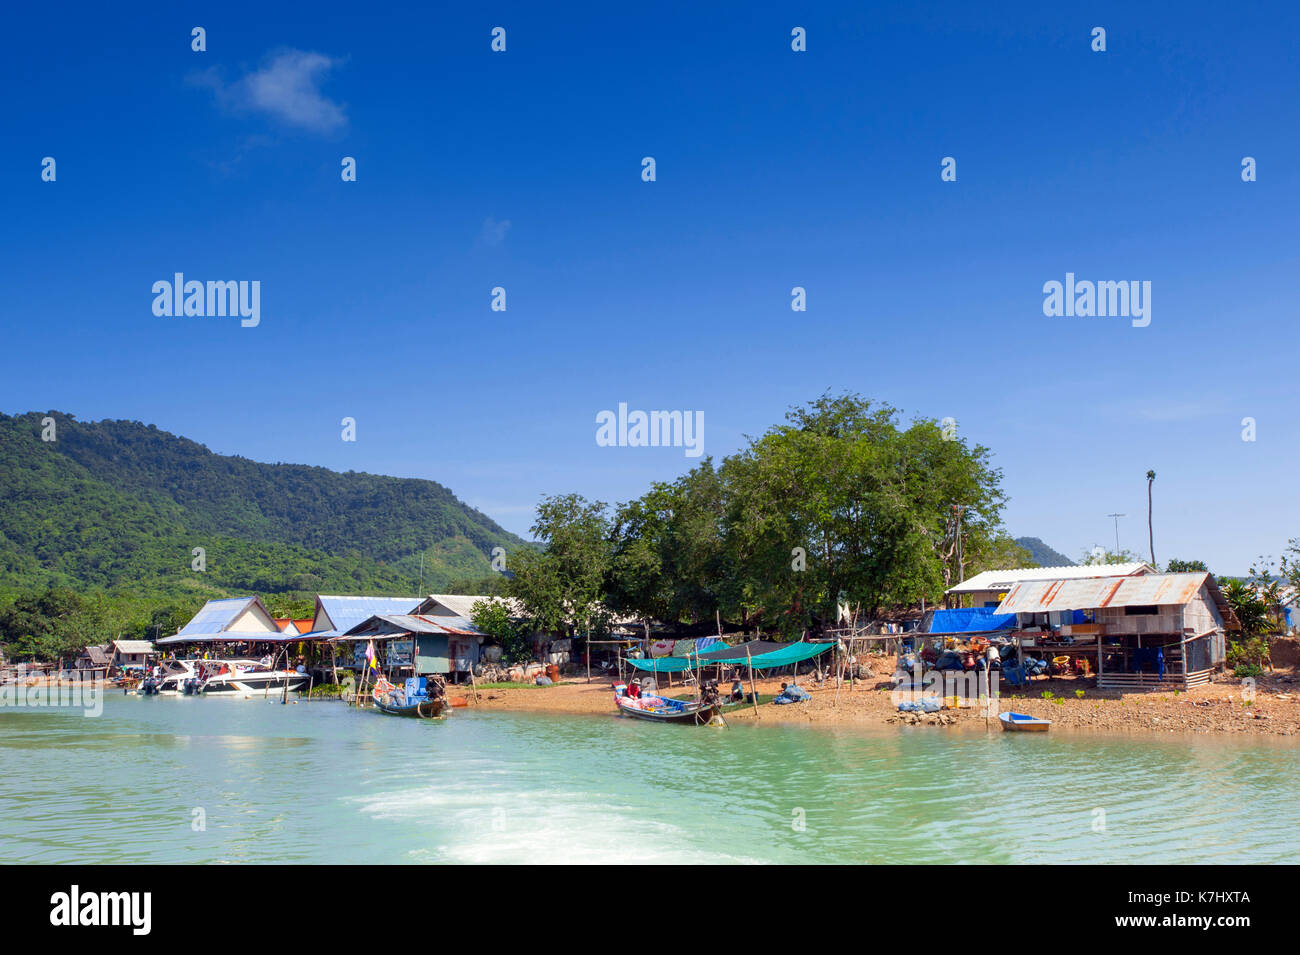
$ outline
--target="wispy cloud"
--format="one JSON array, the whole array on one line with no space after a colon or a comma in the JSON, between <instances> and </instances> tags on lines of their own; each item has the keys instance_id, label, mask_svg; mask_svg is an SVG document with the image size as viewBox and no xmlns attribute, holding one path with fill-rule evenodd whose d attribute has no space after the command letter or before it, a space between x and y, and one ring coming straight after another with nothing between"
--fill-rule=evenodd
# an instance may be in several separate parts
<instances>
[{"instance_id":1,"label":"wispy cloud","mask_svg":"<svg viewBox=\"0 0 1300 955\"><path fill-rule=\"evenodd\" d=\"M498 221L489 215L484 221L479 240L488 246L495 247L502 245L511 226L511 220Z\"/></svg>"},{"instance_id":2,"label":"wispy cloud","mask_svg":"<svg viewBox=\"0 0 1300 955\"><path fill-rule=\"evenodd\" d=\"M226 82L217 70L209 70L192 77L196 84L210 88L222 106L233 111L259 112L287 125L319 133L337 132L347 125L346 107L324 95L321 88L329 73L344 62L343 58L331 57L321 53L289 49L270 54L261 66L232 82Z\"/></svg>"},{"instance_id":3,"label":"wispy cloud","mask_svg":"<svg viewBox=\"0 0 1300 955\"><path fill-rule=\"evenodd\" d=\"M1226 413L1222 402L1206 399L1155 399L1138 401L1136 407L1141 417L1154 422L1180 422L1211 418Z\"/></svg>"}]
</instances>

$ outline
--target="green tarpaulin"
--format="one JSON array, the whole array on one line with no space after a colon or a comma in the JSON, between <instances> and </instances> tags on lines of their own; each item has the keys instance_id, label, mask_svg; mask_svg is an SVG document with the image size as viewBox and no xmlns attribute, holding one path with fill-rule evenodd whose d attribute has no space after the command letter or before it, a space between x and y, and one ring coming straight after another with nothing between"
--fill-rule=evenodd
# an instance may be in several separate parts
<instances>
[{"instance_id":1,"label":"green tarpaulin","mask_svg":"<svg viewBox=\"0 0 1300 955\"><path fill-rule=\"evenodd\" d=\"M817 656L835 647L833 642L801 642L790 644L773 651L752 656L753 669L766 669L791 665ZM694 658L682 657L663 657L652 659L640 659L628 658L626 662L640 670L655 672L680 672L696 666L706 666L720 663L729 664L746 664L752 660L745 654L720 657L711 656L707 661L698 661Z\"/></svg>"}]
</instances>

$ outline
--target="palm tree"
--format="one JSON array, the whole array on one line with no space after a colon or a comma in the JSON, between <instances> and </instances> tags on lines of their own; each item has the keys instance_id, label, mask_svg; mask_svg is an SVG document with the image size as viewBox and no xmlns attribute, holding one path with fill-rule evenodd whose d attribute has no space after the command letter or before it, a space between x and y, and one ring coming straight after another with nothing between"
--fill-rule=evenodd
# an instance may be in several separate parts
<instances>
[{"instance_id":1,"label":"palm tree","mask_svg":"<svg viewBox=\"0 0 1300 955\"><path fill-rule=\"evenodd\" d=\"M1156 567L1154 552L1152 522L1152 485L1157 473L1153 470L1148 470L1146 475L1148 482L1148 516L1149 546L1152 567Z\"/></svg>"}]
</instances>

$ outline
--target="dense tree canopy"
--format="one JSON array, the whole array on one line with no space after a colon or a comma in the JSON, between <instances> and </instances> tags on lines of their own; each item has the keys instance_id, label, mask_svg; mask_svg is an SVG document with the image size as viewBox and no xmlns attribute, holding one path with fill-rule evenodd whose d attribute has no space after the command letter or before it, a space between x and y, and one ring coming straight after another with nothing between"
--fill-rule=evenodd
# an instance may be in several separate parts
<instances>
[{"instance_id":1,"label":"dense tree canopy","mask_svg":"<svg viewBox=\"0 0 1300 955\"><path fill-rule=\"evenodd\" d=\"M823 398L791 411L787 418L717 466L708 458L676 481L655 483L643 496L612 509L574 496L544 500L536 532L546 551L513 565L517 575L508 588L538 621L553 624L574 607L599 599L616 614L685 623L711 619L716 613L790 635L835 618L842 603L867 616L886 608L939 598L947 584L971 568L1002 560L1026 563L1028 554L1001 532L1001 473L990 465L988 450L946 437L936 421L921 419L902 426L897 410L851 395Z\"/></svg>"},{"instance_id":2,"label":"dense tree canopy","mask_svg":"<svg viewBox=\"0 0 1300 955\"><path fill-rule=\"evenodd\" d=\"M57 412L0 417L0 650L15 658L52 658L119 637L145 638L173 633L209 598L256 593L266 596L282 615L309 616L315 593L412 594L423 580L426 591L494 593L500 589L502 575L493 573L489 560L494 546L519 554L530 547L434 482L257 462L213 454L201 445L136 422L108 421L84 423Z\"/></svg>"},{"instance_id":3,"label":"dense tree canopy","mask_svg":"<svg viewBox=\"0 0 1300 955\"><path fill-rule=\"evenodd\" d=\"M490 575L490 553L495 546L515 550L527 545L436 483L295 465L266 464L215 454L191 441L135 422L107 421L86 424L53 411L55 441L42 441L41 415L0 416L0 566L0 596L43 591L47 586L112 589L125 586L152 593L300 592L411 593L420 581L421 555L427 590L443 589L453 580ZM204 570L194 571L194 547L204 548Z\"/></svg>"}]
</instances>

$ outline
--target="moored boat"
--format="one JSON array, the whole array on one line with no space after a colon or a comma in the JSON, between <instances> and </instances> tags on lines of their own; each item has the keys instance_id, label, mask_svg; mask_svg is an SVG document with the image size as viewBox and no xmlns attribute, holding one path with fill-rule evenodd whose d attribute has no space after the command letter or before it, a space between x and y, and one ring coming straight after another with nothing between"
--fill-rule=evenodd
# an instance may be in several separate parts
<instances>
[{"instance_id":1,"label":"moored boat","mask_svg":"<svg viewBox=\"0 0 1300 955\"><path fill-rule=\"evenodd\" d=\"M614 686L617 709L624 716L655 722L672 723L709 724L716 720L721 721L720 709L716 699L707 698L697 701L676 700L649 694L643 694L635 697L628 695L626 684L620 683Z\"/></svg>"},{"instance_id":2,"label":"moored boat","mask_svg":"<svg viewBox=\"0 0 1300 955\"><path fill-rule=\"evenodd\" d=\"M1046 732L1051 724L1049 720L1041 719L1024 714L1005 712L998 716L1004 731L1033 732Z\"/></svg>"},{"instance_id":3,"label":"moored boat","mask_svg":"<svg viewBox=\"0 0 1300 955\"><path fill-rule=\"evenodd\" d=\"M250 697L256 694L268 695L272 693L299 692L308 686L311 676L288 668L280 669L250 660L235 659L227 660L197 660L194 676L181 680L181 690L185 695L242 696Z\"/></svg>"},{"instance_id":4,"label":"moored boat","mask_svg":"<svg viewBox=\"0 0 1300 955\"><path fill-rule=\"evenodd\" d=\"M197 661L183 660L167 660L158 665L153 672L142 681L137 691L139 695L179 695L184 692L184 686L186 682L195 678Z\"/></svg>"},{"instance_id":5,"label":"moored boat","mask_svg":"<svg viewBox=\"0 0 1300 955\"><path fill-rule=\"evenodd\" d=\"M397 687L381 677L372 691L372 698L378 711L390 715L431 719L444 718L450 714L451 709L445 690L445 685L439 677L417 677L408 679L403 687Z\"/></svg>"}]
</instances>

